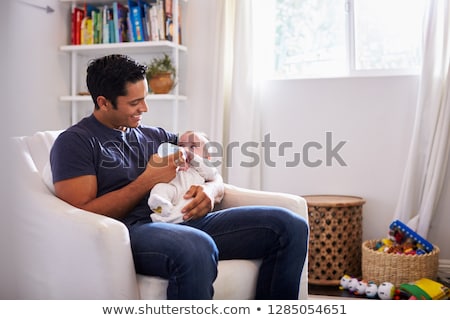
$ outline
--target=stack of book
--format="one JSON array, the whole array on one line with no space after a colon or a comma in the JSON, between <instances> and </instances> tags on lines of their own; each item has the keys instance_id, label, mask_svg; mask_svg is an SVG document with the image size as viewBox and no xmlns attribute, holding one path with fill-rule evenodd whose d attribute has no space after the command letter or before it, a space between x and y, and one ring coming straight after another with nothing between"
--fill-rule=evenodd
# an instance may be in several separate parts
<instances>
[{"instance_id":1,"label":"stack of book","mask_svg":"<svg viewBox=\"0 0 450 320\"><path fill-rule=\"evenodd\" d=\"M86 3L81 7L73 6L71 17L71 44L75 45L88 44L111 43L169 40L173 42L173 0L128 0L127 3L115 1L108 5L98 6ZM181 45L181 13L178 14L179 28L179 42Z\"/></svg>"}]
</instances>

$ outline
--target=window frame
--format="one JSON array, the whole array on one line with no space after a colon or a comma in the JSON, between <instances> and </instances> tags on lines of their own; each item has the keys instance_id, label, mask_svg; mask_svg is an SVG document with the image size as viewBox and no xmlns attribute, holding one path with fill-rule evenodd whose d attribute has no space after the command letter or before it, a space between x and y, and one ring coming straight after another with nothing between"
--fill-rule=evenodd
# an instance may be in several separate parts
<instances>
[{"instance_id":1,"label":"window frame","mask_svg":"<svg viewBox=\"0 0 450 320\"><path fill-rule=\"evenodd\" d=\"M276 71L272 67L272 73L269 80L279 80L312 79L323 79L342 78L365 77L406 76L415 75L419 75L421 71L421 66L406 68L384 69L364 69L366 70L356 69L356 55L355 32L355 20L354 1L358 0L346 0L344 5L345 17L345 30L346 34L345 36L346 64L346 72L336 73L309 75L293 75L279 76L275 75ZM270 0L274 2L277 0Z\"/></svg>"}]
</instances>

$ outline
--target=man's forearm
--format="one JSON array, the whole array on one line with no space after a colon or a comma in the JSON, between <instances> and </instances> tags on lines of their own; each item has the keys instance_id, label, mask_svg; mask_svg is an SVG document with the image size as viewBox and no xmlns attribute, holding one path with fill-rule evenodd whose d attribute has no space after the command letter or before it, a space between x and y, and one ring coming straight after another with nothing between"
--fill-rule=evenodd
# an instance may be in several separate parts
<instances>
[{"instance_id":1,"label":"man's forearm","mask_svg":"<svg viewBox=\"0 0 450 320\"><path fill-rule=\"evenodd\" d=\"M103 195L94 199L80 207L85 210L114 218L122 218L127 214L141 201L143 197L147 196L149 191L157 183L147 181L144 177L141 176L127 185L121 188Z\"/></svg>"}]
</instances>

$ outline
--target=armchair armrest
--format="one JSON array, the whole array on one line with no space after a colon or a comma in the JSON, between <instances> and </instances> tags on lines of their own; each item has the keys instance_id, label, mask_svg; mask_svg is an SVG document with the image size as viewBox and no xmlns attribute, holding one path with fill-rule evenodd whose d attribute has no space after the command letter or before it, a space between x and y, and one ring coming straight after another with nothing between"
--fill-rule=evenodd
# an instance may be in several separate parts
<instances>
[{"instance_id":1,"label":"armchair armrest","mask_svg":"<svg viewBox=\"0 0 450 320\"><path fill-rule=\"evenodd\" d=\"M21 230L24 248L18 248L20 252L28 252L19 256L20 268L24 269L20 273L27 286L25 294L46 299L138 299L138 292L135 271L130 247L128 231L124 224L113 219L76 208L52 195L43 184L41 192L27 195L27 200L17 208L21 226L28 230Z\"/></svg>"},{"instance_id":2,"label":"armchair armrest","mask_svg":"<svg viewBox=\"0 0 450 320\"><path fill-rule=\"evenodd\" d=\"M262 205L283 207L297 213L308 221L308 212L307 203L305 199L299 196L285 193L271 192L254 190L242 188L227 184L225 184L225 192L224 197L220 204L217 206L217 210L238 206L255 205ZM299 295L299 299L303 300L308 299L308 257L307 255L302 272Z\"/></svg>"},{"instance_id":3,"label":"armchair armrest","mask_svg":"<svg viewBox=\"0 0 450 320\"><path fill-rule=\"evenodd\" d=\"M124 224L116 220L76 208L53 195L44 183L24 144L17 141L20 148L14 149L17 169L13 187L17 197L9 215L14 217L15 233L18 237L13 241L15 253L14 257L15 268L14 275L17 279L17 290L19 298L32 299L135 299L139 297L128 231Z\"/></svg>"},{"instance_id":4,"label":"armchair armrest","mask_svg":"<svg viewBox=\"0 0 450 320\"><path fill-rule=\"evenodd\" d=\"M225 193L222 201L217 208L222 209L231 207L251 205L258 205L279 206L290 210L300 215L306 219L308 219L307 210L307 205L306 200L299 196L285 193L261 191L242 188L227 184L225 184Z\"/></svg>"}]
</instances>

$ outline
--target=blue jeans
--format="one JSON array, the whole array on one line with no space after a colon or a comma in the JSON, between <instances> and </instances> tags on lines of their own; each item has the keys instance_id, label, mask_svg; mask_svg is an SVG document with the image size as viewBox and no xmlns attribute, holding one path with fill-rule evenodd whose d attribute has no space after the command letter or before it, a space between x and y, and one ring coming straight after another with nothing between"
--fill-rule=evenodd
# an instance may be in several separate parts
<instances>
[{"instance_id":1,"label":"blue jeans","mask_svg":"<svg viewBox=\"0 0 450 320\"><path fill-rule=\"evenodd\" d=\"M131 243L136 270L140 274L159 276L169 280L167 295L168 299L211 299L214 293L212 285L217 275L217 260L242 259L262 259L256 290L256 299L298 299L300 279L307 252L308 226L306 220L291 211L279 207L257 206L247 206L227 209L210 213L203 218L179 224L142 222L129 226Z\"/></svg>"}]
</instances>

